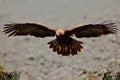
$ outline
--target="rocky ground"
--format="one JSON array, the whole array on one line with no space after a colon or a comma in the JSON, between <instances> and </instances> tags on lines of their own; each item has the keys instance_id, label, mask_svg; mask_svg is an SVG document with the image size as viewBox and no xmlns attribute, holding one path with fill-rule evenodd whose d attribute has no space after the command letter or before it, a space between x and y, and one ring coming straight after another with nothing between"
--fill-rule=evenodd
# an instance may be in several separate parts
<instances>
[{"instance_id":1,"label":"rocky ground","mask_svg":"<svg viewBox=\"0 0 120 80\"><path fill-rule=\"evenodd\" d=\"M116 24L120 30L120 1L118 0L18 0L20 1L14 0L0 0L0 65L4 66L6 69L11 70L16 70L21 72L21 79L19 80L62 80L63 77L70 78L71 80L75 80L72 75L79 73L80 69L85 69L94 71L99 69L102 67L107 65L109 61L113 60L111 59L116 59L120 60L120 34L119 30L117 35L110 35L104 36L97 38L89 38L77 39L84 42L83 47L84 45L84 50L77 55L73 56L69 56L65 57L52 52L52 50L48 48L47 42L54 39L55 38L43 38L45 39L27 36L23 37L9 37L8 39L7 35L3 34L3 26L5 23L14 22L18 23L19 22L39 22L45 24L54 28L69 28L77 26L83 24L95 23L99 23L104 21L107 20L111 20L116 23Z\"/></svg>"}]
</instances>

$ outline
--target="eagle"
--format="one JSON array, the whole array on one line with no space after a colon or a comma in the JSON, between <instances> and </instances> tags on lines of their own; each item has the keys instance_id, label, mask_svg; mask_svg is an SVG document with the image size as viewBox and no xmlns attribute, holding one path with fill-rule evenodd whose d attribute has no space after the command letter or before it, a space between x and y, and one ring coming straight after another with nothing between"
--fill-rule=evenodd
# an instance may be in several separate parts
<instances>
[{"instance_id":1,"label":"eagle","mask_svg":"<svg viewBox=\"0 0 120 80\"><path fill-rule=\"evenodd\" d=\"M110 22L104 21L104 22L96 24L88 24L75 27L71 29L52 29L44 25L39 23L40 24L36 23L9 23L4 25L4 30L2 31L6 34L10 33L9 34L8 36L24 36L28 35L42 38L49 37L55 37L57 38L53 40L49 42L48 41L49 47L50 48L54 49L53 50L53 52L57 52L57 54L65 56L74 55L75 55L83 49L83 45L82 47L83 42L81 41L80 41L73 39L73 35L74 36L78 38L83 38L98 37L102 35L112 34L116 34L118 29L117 28L117 27L114 22Z\"/></svg>"}]
</instances>

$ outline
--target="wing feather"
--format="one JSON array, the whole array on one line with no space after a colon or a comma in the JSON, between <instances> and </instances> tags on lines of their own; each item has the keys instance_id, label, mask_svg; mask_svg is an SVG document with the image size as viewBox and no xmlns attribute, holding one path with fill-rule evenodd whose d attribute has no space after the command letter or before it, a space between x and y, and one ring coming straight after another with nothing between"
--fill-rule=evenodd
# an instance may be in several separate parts
<instances>
[{"instance_id":1,"label":"wing feather","mask_svg":"<svg viewBox=\"0 0 120 80\"><path fill-rule=\"evenodd\" d=\"M51 29L50 29L47 27L43 25L34 23L13 23L9 24L5 24L4 27L5 25L3 33L4 32L6 34L10 33L9 34L9 36L13 36L11 35L18 36L31 35L31 36L40 37L55 36L55 30Z\"/></svg>"},{"instance_id":2,"label":"wing feather","mask_svg":"<svg viewBox=\"0 0 120 80\"><path fill-rule=\"evenodd\" d=\"M98 37L102 35L111 34L116 34L118 29L117 30L117 26L113 25L116 23L102 23L98 24L91 24L79 26L75 28L74 28L71 30L66 31L66 33L70 35L74 34L76 37L80 38L85 37L89 38L90 37Z\"/></svg>"}]
</instances>

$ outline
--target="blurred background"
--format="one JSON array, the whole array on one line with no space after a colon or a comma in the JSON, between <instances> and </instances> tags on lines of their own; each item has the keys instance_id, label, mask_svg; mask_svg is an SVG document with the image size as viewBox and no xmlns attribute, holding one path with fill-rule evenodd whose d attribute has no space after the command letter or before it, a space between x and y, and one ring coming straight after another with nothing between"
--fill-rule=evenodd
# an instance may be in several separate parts
<instances>
[{"instance_id":1,"label":"blurred background","mask_svg":"<svg viewBox=\"0 0 120 80\"><path fill-rule=\"evenodd\" d=\"M73 74L79 73L79 69L84 68L90 70L94 70L99 69L103 66L107 65L108 62L113 59L120 59L120 37L119 30L117 35L110 35L104 36L97 38L89 38L77 39L84 42L83 47L84 47L83 51L78 54L79 55L71 56L66 56L57 55L57 53L53 53L46 43L55 38L38 38L29 36L17 37L9 37L2 32L3 30L4 24L12 22L20 23L25 22L39 22L47 25L51 27L52 28L68 28L75 27L79 25L93 23L100 23L107 20L111 20L116 23L119 29L120 27L120 0L0 0L0 64L4 67L9 70L16 70L21 72L21 79L19 80L62 80L62 77L68 77L72 80L76 80L71 78Z\"/></svg>"}]
</instances>

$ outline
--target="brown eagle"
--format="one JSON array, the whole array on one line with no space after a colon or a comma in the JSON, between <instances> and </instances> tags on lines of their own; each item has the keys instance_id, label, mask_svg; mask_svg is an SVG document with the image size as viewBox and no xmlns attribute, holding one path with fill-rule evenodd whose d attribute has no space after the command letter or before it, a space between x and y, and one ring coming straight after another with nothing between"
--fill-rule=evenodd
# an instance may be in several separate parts
<instances>
[{"instance_id":1,"label":"brown eagle","mask_svg":"<svg viewBox=\"0 0 120 80\"><path fill-rule=\"evenodd\" d=\"M89 24L76 27L68 30L56 29L51 29L44 25L35 23L15 23L5 24L4 31L3 31L5 34L10 33L9 36L21 36L30 35L32 36L44 38L45 37L51 37L56 36L56 39L52 40L53 41L48 42L50 48L53 48L53 52L57 52L60 56L60 54L64 56L73 55L77 54L77 52L80 52L83 48L82 46L83 42L73 39L72 37L74 34L77 38L81 38L85 37L87 38L94 37L98 37L102 35L111 34L116 34L117 32L117 26L113 25L116 23L111 22L107 22L107 24L105 20L105 22L103 22L99 24Z\"/></svg>"}]
</instances>

